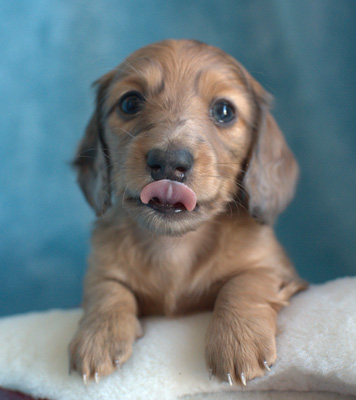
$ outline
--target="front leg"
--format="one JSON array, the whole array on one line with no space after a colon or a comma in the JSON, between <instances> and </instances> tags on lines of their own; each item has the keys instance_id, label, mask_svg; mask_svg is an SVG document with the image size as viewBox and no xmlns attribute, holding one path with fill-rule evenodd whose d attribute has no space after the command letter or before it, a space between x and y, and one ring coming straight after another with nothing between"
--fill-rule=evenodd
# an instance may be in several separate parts
<instances>
[{"instance_id":1,"label":"front leg","mask_svg":"<svg viewBox=\"0 0 356 400\"><path fill-rule=\"evenodd\" d=\"M206 339L206 362L211 373L224 381L246 385L247 381L263 375L276 360L276 345L275 340L277 312L285 304L289 297L299 289L298 284L292 281L286 283L271 270L261 268L242 273L230 279L222 288L217 297L211 322L208 329Z\"/></svg>"},{"instance_id":2,"label":"front leg","mask_svg":"<svg viewBox=\"0 0 356 400\"><path fill-rule=\"evenodd\" d=\"M137 316L137 304L133 293L119 282L111 279L99 278L92 279L85 289L84 314L80 322L79 328L69 347L70 359L70 368L78 371L82 376L85 384L89 379L94 379L98 382L100 376L112 373L118 366L127 361L132 352L132 345L135 339L143 334Z\"/></svg>"}]
</instances>

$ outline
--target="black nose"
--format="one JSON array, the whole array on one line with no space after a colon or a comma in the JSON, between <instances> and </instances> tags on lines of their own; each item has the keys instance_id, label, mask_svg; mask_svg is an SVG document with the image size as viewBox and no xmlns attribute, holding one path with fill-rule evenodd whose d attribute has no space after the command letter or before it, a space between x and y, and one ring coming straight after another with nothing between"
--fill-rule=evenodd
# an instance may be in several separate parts
<instances>
[{"instance_id":1,"label":"black nose","mask_svg":"<svg viewBox=\"0 0 356 400\"><path fill-rule=\"evenodd\" d=\"M185 180L188 173L193 168L194 158L190 151L186 149L164 150L154 148L149 151L147 155L147 163L151 171L151 175L154 180L168 179L182 182Z\"/></svg>"}]
</instances>

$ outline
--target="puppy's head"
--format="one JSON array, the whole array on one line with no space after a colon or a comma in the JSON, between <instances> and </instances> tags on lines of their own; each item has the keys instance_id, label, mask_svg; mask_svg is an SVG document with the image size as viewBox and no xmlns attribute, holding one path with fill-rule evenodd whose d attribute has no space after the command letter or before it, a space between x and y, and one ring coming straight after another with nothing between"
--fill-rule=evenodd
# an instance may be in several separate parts
<instances>
[{"instance_id":1,"label":"puppy's head","mask_svg":"<svg viewBox=\"0 0 356 400\"><path fill-rule=\"evenodd\" d=\"M285 207L293 195L298 171L294 158L268 109L269 96L237 61L219 49L199 42L183 40L177 41L172 40L151 45L135 52L114 70L97 81L97 104L74 163L78 170L78 181L88 201L100 216L115 202L142 226L159 234L178 235L197 228L201 223L226 210L230 212L232 204L247 208L251 216L264 223L272 223L274 219Z\"/></svg>"}]
</instances>

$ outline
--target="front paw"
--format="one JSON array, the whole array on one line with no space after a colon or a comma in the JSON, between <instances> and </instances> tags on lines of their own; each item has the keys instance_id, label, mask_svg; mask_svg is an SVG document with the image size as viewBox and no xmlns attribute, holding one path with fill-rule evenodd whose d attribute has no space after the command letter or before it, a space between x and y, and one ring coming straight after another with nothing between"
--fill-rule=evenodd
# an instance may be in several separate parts
<instances>
[{"instance_id":1,"label":"front paw","mask_svg":"<svg viewBox=\"0 0 356 400\"><path fill-rule=\"evenodd\" d=\"M85 385L90 379L94 379L98 383L101 376L110 374L117 368L130 358L132 351L132 345L136 338L142 336L142 330L139 322L135 315L127 314L122 314L109 317L94 316L90 317L85 316L81 322L79 329L69 346L70 364L70 370L76 370L82 375Z\"/></svg>"},{"instance_id":2,"label":"front paw","mask_svg":"<svg viewBox=\"0 0 356 400\"><path fill-rule=\"evenodd\" d=\"M245 386L248 381L263 375L276 360L275 328L273 322L265 319L261 319L256 316L244 319L223 316L221 317L214 317L209 326L206 338L206 362L210 373L223 381L227 381L231 385L234 383L241 384Z\"/></svg>"}]
</instances>

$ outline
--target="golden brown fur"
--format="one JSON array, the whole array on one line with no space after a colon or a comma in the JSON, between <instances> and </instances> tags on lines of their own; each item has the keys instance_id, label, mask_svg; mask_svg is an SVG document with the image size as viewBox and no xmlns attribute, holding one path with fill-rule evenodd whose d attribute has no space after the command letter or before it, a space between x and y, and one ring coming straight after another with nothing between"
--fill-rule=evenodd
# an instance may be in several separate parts
<instances>
[{"instance_id":1,"label":"golden brown fur","mask_svg":"<svg viewBox=\"0 0 356 400\"><path fill-rule=\"evenodd\" d=\"M108 374L130 357L134 340L142 334L138 317L151 314L177 315L202 310L214 310L206 338L206 361L213 374L226 381L228 372L235 383L243 383L242 372L247 381L264 373L265 363L272 365L276 358L275 334L277 313L293 294L304 287L274 235L271 225L293 196L298 171L296 162L268 109L269 96L238 62L219 49L194 41L162 41L135 52L116 69L98 80L97 107L80 145L75 163L78 170L78 180L89 202L100 216L94 230L92 252L85 284L84 313L79 329L70 346L71 366L88 379ZM195 210L170 217L142 204L139 200L141 190L153 180L147 165L147 154L154 146L166 151L172 148L186 148L194 156L194 167L184 178L184 183L196 193L198 205ZM225 126L217 124L209 113L212 103L219 98L227 99L237 110L237 119ZM118 111L117 105L122 95L133 90L144 95L144 107L130 119Z\"/></svg>"}]
</instances>

